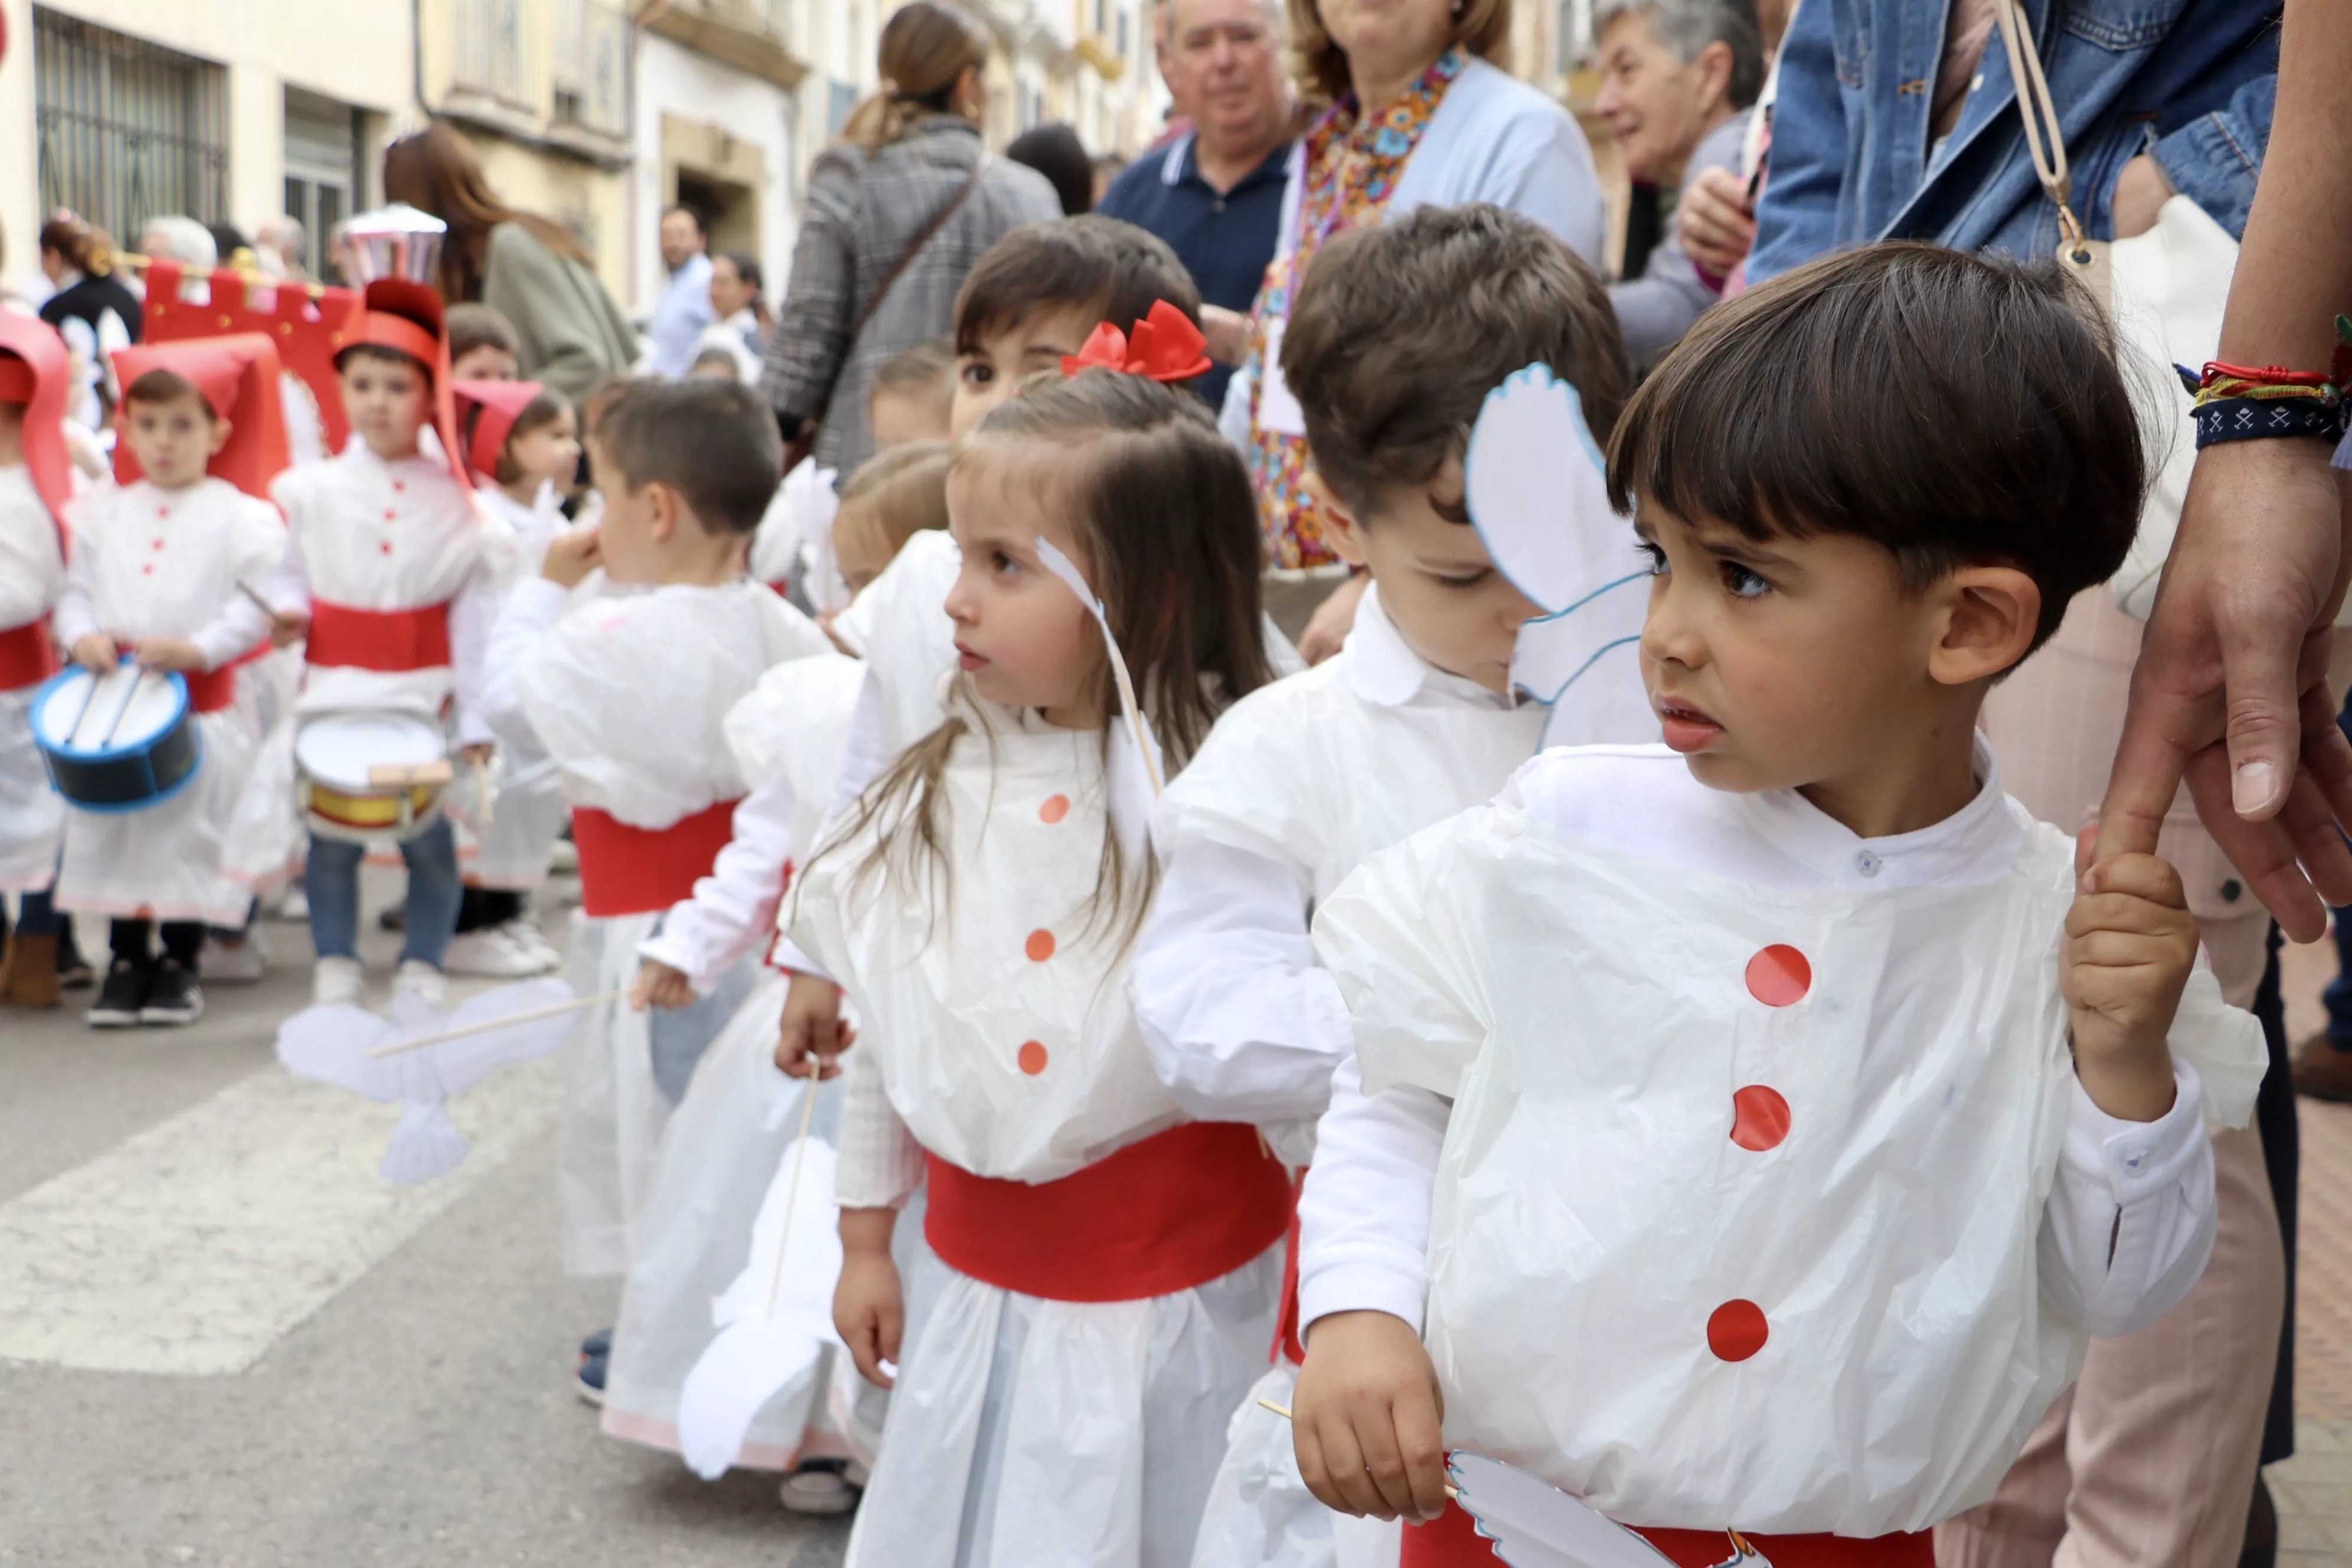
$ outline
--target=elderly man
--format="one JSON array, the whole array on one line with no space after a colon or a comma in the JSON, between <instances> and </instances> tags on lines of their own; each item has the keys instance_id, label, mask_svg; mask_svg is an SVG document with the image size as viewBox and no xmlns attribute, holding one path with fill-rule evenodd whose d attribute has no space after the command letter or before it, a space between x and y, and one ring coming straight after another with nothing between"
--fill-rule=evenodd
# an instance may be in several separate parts
<instances>
[{"instance_id":1,"label":"elderly man","mask_svg":"<svg viewBox=\"0 0 2352 1568\"><path fill-rule=\"evenodd\" d=\"M1240 313L1248 310L1276 247L1293 111L1282 68L1279 0L1162 0L1156 48L1159 67L1178 114L1190 120L1192 131L1129 166L1108 190L1097 211L1138 225L1167 242L1190 271L1202 295L1211 353L1220 364L1198 384L1213 406L1218 405L1241 350Z\"/></svg>"},{"instance_id":2,"label":"elderly man","mask_svg":"<svg viewBox=\"0 0 2352 1568\"><path fill-rule=\"evenodd\" d=\"M647 333L650 366L656 374L668 379L682 379L690 370L702 331L717 319L709 293L712 265L707 254L707 239L699 216L689 207L675 205L663 214L659 227L659 249L669 276L653 310Z\"/></svg>"}]
</instances>

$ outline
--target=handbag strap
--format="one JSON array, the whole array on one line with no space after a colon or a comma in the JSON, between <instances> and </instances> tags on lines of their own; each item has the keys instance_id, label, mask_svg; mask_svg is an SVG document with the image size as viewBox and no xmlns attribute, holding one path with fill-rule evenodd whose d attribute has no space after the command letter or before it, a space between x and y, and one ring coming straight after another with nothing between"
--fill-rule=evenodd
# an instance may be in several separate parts
<instances>
[{"instance_id":1,"label":"handbag strap","mask_svg":"<svg viewBox=\"0 0 2352 1568\"><path fill-rule=\"evenodd\" d=\"M964 205L978 185L991 158L984 151L977 157L970 175L902 253L857 316L845 345L853 349L859 336L916 258Z\"/></svg>"},{"instance_id":2,"label":"handbag strap","mask_svg":"<svg viewBox=\"0 0 2352 1568\"><path fill-rule=\"evenodd\" d=\"M2087 265L2092 257L2084 230L2071 205L2071 174L2060 119L2021 0L1994 0L1996 19L2005 45L2029 154L2044 192L2058 210L2066 256L2079 265Z\"/></svg>"}]
</instances>

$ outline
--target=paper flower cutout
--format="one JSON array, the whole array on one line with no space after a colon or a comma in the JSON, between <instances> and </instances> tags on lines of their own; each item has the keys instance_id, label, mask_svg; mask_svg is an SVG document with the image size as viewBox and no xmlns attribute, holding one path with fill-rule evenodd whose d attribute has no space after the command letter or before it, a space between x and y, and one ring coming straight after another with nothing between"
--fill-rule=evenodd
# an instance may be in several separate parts
<instances>
[{"instance_id":1,"label":"paper flower cutout","mask_svg":"<svg viewBox=\"0 0 2352 1568\"><path fill-rule=\"evenodd\" d=\"M1608 503L1603 459L1582 415L1578 391L1538 363L1515 373L1486 396L1465 457L1465 505L1479 536L1502 574L1546 613L1522 626L1510 670L1513 684L1550 707L1541 740L1544 746L1655 740L1659 727L1639 679L1638 643L1648 602L1650 568L1627 520Z\"/></svg>"},{"instance_id":2,"label":"paper flower cutout","mask_svg":"<svg viewBox=\"0 0 2352 1568\"><path fill-rule=\"evenodd\" d=\"M1136 322L1130 334L1108 321L1098 322L1077 354L1063 356L1062 368L1066 376L1097 367L1141 375L1164 383L1184 381L1207 373L1213 366L1205 353L1205 340L1196 325L1171 302L1156 300L1145 318Z\"/></svg>"},{"instance_id":3,"label":"paper flower cutout","mask_svg":"<svg viewBox=\"0 0 2352 1568\"><path fill-rule=\"evenodd\" d=\"M1482 1456L1456 1451L1447 1459L1457 1504L1469 1513L1481 1534L1496 1542L1495 1554L1512 1568L1666 1568L1672 1561L1639 1534L1616 1523L1581 1501L1507 1464ZM1716 1568L1772 1568L1769 1561L1738 1536L1727 1531L1726 1560Z\"/></svg>"},{"instance_id":4,"label":"paper flower cutout","mask_svg":"<svg viewBox=\"0 0 2352 1568\"><path fill-rule=\"evenodd\" d=\"M503 1016L539 1013L575 1000L572 988L559 979L538 978L481 993L447 1014L407 993L394 994L391 1019L355 1006L314 1006L288 1017L279 1026L276 1049L279 1061L295 1076L340 1085L382 1102L401 1104L402 1115L378 1170L383 1179L404 1184L418 1184L446 1173L463 1161L470 1147L446 1114L446 1101L503 1066L551 1053L562 1046L574 1021L569 1011L497 1025ZM457 1037L391 1054L371 1056L373 1051L459 1028L469 1031Z\"/></svg>"}]
</instances>

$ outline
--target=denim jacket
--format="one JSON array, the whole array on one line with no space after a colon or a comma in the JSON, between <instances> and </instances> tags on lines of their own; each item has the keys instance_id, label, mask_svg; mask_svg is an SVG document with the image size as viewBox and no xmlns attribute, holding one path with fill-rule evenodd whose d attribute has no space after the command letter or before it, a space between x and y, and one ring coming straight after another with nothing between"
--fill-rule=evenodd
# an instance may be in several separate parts
<instances>
[{"instance_id":1,"label":"denim jacket","mask_svg":"<svg viewBox=\"0 0 2352 1568\"><path fill-rule=\"evenodd\" d=\"M1925 238L1958 248L2049 257L2060 241L2057 215L2039 186L2024 140L2006 51L1998 29L1990 38L1959 119L1939 151L1930 130L1931 100L1946 33L1947 0L1801 0L1783 42L1766 183L1748 274L1758 281L1840 247L1892 237ZM2094 238L2112 236L2112 196L2123 165L2140 152L2151 153L2175 190L2191 197L2233 235L2242 234L2271 127L2281 0L2025 0L2070 155L2074 207Z\"/></svg>"}]
</instances>

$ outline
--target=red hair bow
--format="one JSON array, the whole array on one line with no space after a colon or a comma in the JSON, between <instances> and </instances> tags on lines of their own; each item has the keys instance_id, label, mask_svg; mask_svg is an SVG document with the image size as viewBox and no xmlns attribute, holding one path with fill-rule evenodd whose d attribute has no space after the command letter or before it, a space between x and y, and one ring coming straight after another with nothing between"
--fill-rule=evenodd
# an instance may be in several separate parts
<instances>
[{"instance_id":1,"label":"red hair bow","mask_svg":"<svg viewBox=\"0 0 2352 1568\"><path fill-rule=\"evenodd\" d=\"M1077 354L1063 356L1062 370L1066 376L1095 367L1140 375L1163 383L1181 382L1204 374L1212 368L1202 332L1182 311L1163 300L1154 301L1147 316L1128 335L1108 321L1097 324Z\"/></svg>"}]
</instances>

